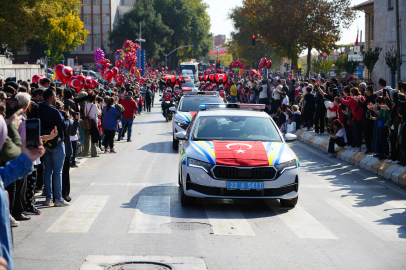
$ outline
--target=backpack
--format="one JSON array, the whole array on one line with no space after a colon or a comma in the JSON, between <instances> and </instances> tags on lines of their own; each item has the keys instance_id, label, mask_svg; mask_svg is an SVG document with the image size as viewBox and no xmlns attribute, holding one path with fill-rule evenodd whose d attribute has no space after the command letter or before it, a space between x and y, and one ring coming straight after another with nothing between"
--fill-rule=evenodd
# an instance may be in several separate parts
<instances>
[{"instance_id":1,"label":"backpack","mask_svg":"<svg viewBox=\"0 0 406 270\"><path fill-rule=\"evenodd\" d=\"M90 131L92 124L90 116L89 118L89 113L90 111L89 112L86 110L85 109L85 114L84 118L82 122L82 128L85 129L89 129ZM91 108L90 110L91 110L94 104L92 104Z\"/></svg>"},{"instance_id":2,"label":"backpack","mask_svg":"<svg viewBox=\"0 0 406 270\"><path fill-rule=\"evenodd\" d=\"M117 110L122 114L125 112L125 108L120 104L116 104L114 105Z\"/></svg>"}]
</instances>

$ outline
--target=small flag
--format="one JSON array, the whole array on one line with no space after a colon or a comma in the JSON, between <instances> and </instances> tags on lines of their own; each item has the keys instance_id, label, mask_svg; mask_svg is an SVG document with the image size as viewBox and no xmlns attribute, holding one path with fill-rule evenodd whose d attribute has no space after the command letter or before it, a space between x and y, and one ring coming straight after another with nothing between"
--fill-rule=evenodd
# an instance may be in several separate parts
<instances>
[{"instance_id":1,"label":"small flag","mask_svg":"<svg viewBox=\"0 0 406 270\"><path fill-rule=\"evenodd\" d=\"M359 30L357 26L357 35L356 39L355 46L358 46L358 38Z\"/></svg>"}]
</instances>

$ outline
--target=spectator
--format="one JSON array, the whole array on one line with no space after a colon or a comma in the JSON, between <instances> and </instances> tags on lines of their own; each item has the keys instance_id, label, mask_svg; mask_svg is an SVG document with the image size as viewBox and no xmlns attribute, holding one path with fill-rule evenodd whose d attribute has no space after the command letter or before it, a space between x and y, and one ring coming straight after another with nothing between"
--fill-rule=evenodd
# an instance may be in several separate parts
<instances>
[{"instance_id":1,"label":"spectator","mask_svg":"<svg viewBox=\"0 0 406 270\"><path fill-rule=\"evenodd\" d=\"M135 115L138 110L138 107L136 102L133 98L133 93L128 91L128 95L123 98L120 103L124 108L125 110L122 116L122 127L124 127L128 124L127 142L131 142L132 128ZM120 129L118 142L122 137L122 129Z\"/></svg>"},{"instance_id":2,"label":"spectator","mask_svg":"<svg viewBox=\"0 0 406 270\"><path fill-rule=\"evenodd\" d=\"M328 157L336 157L335 148L335 144L336 144L341 147L345 146L347 142L345 129L341 124L338 119L337 119L333 121L334 131L335 129L335 134L332 132L328 131L327 134L330 138L328 150Z\"/></svg>"},{"instance_id":3,"label":"spectator","mask_svg":"<svg viewBox=\"0 0 406 270\"><path fill-rule=\"evenodd\" d=\"M379 116L375 118L372 118L377 121L378 121L378 137L379 143L377 149L377 154L373 156L380 158L378 159L384 159L388 156L389 152L388 140L387 133L387 128L385 125L386 121L388 121L390 117L389 110L389 109L385 103L385 101L383 97L378 97L376 100L377 106L381 108L380 109L379 112L375 106L376 105L368 105L368 109L373 110Z\"/></svg>"},{"instance_id":4,"label":"spectator","mask_svg":"<svg viewBox=\"0 0 406 270\"><path fill-rule=\"evenodd\" d=\"M315 110L315 99L313 95L311 94L312 90L312 87L308 86L306 89L306 94L304 97L304 99L302 107L302 114L304 114L304 120L307 125L307 130L313 130L313 118Z\"/></svg>"},{"instance_id":5,"label":"spectator","mask_svg":"<svg viewBox=\"0 0 406 270\"><path fill-rule=\"evenodd\" d=\"M117 153L114 149L114 139L115 133L117 130L117 117L121 117L121 113L113 106L114 102L114 99L110 97L111 98L108 98L107 106L104 108L103 113L103 117L102 124L104 131L104 139L103 144L105 148L105 153ZM110 151L109 152L108 147L110 147Z\"/></svg>"},{"instance_id":6,"label":"spectator","mask_svg":"<svg viewBox=\"0 0 406 270\"><path fill-rule=\"evenodd\" d=\"M86 104L85 109L84 115L85 117L89 117L92 121L92 125L98 125L98 117L101 113L96 103L96 95L91 95L89 98L89 103ZM91 157L98 157L97 146L97 141L95 141L91 140L91 130L93 129L86 129L85 134L85 139L83 152L83 156L89 156L89 150L91 150Z\"/></svg>"},{"instance_id":7,"label":"spectator","mask_svg":"<svg viewBox=\"0 0 406 270\"><path fill-rule=\"evenodd\" d=\"M350 107L351 109L351 115L348 116L352 122L353 129L352 136L355 141L353 144L356 148L355 151L360 153L361 149L362 139L362 118L363 110L358 103L359 99L360 100L364 103L365 99L361 94L358 88L353 87L352 89L351 87L351 93L352 97L342 97L341 100L343 104Z\"/></svg>"}]
</instances>

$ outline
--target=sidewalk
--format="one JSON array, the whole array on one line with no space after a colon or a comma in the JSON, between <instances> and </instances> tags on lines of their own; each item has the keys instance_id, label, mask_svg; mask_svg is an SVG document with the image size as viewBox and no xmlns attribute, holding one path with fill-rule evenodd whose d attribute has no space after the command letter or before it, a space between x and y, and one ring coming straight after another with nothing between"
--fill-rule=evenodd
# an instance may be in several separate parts
<instances>
[{"instance_id":1,"label":"sidewalk","mask_svg":"<svg viewBox=\"0 0 406 270\"><path fill-rule=\"evenodd\" d=\"M335 149L337 154L337 158L342 160L378 175L384 178L400 185L406 188L406 167L384 161L374 157L371 155L366 155L362 153L366 151L356 152L348 149L339 147L335 144ZM319 149L327 154L329 142L329 136L316 136L314 131L309 131L300 129L295 132L299 140L315 148Z\"/></svg>"}]
</instances>

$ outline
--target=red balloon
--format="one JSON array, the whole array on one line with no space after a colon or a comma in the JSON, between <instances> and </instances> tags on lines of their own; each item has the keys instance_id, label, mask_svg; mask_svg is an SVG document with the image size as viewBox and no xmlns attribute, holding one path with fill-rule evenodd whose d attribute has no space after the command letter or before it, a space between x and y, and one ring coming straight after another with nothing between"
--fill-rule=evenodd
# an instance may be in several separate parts
<instances>
[{"instance_id":1,"label":"red balloon","mask_svg":"<svg viewBox=\"0 0 406 270\"><path fill-rule=\"evenodd\" d=\"M116 61L115 62L117 68L118 66L118 68L122 66L123 62L122 60L118 60Z\"/></svg>"},{"instance_id":2,"label":"red balloon","mask_svg":"<svg viewBox=\"0 0 406 270\"><path fill-rule=\"evenodd\" d=\"M168 67L165 67L166 72L168 69Z\"/></svg>"},{"instance_id":3,"label":"red balloon","mask_svg":"<svg viewBox=\"0 0 406 270\"><path fill-rule=\"evenodd\" d=\"M326 58L327 57L327 53L323 53L323 57Z\"/></svg>"},{"instance_id":4,"label":"red balloon","mask_svg":"<svg viewBox=\"0 0 406 270\"><path fill-rule=\"evenodd\" d=\"M43 75L34 75L32 78L32 82L39 82L40 79L46 77Z\"/></svg>"},{"instance_id":5,"label":"red balloon","mask_svg":"<svg viewBox=\"0 0 406 270\"><path fill-rule=\"evenodd\" d=\"M269 69L272 67L272 61L270 60L269 59L266 63L266 68Z\"/></svg>"},{"instance_id":6,"label":"red balloon","mask_svg":"<svg viewBox=\"0 0 406 270\"><path fill-rule=\"evenodd\" d=\"M80 76L72 76L68 82L69 86L74 89L75 89L76 93L79 93L85 85L85 77L82 75L78 75Z\"/></svg>"},{"instance_id":7,"label":"red balloon","mask_svg":"<svg viewBox=\"0 0 406 270\"><path fill-rule=\"evenodd\" d=\"M112 70L107 69L104 73L106 81L109 83L110 83L113 78L113 74Z\"/></svg>"},{"instance_id":8,"label":"red balloon","mask_svg":"<svg viewBox=\"0 0 406 270\"><path fill-rule=\"evenodd\" d=\"M119 83L121 85L125 83L125 76L123 75L119 75L118 77L117 75L116 82Z\"/></svg>"},{"instance_id":9,"label":"red balloon","mask_svg":"<svg viewBox=\"0 0 406 270\"><path fill-rule=\"evenodd\" d=\"M40 75L40 76L37 82L40 84L41 84L41 81L46 78L45 77L44 75Z\"/></svg>"},{"instance_id":10,"label":"red balloon","mask_svg":"<svg viewBox=\"0 0 406 270\"><path fill-rule=\"evenodd\" d=\"M112 67L113 76L114 80L116 80L118 75L119 70L117 69L119 68L115 67L113 69Z\"/></svg>"},{"instance_id":11,"label":"red balloon","mask_svg":"<svg viewBox=\"0 0 406 270\"><path fill-rule=\"evenodd\" d=\"M85 79L84 87L87 91L88 90L92 89L92 84L93 80L90 76L86 76Z\"/></svg>"},{"instance_id":12,"label":"red balloon","mask_svg":"<svg viewBox=\"0 0 406 270\"><path fill-rule=\"evenodd\" d=\"M70 79L73 75L73 71L71 67L62 65L63 64L58 64L55 68L55 72L59 80L64 84L66 84Z\"/></svg>"},{"instance_id":13,"label":"red balloon","mask_svg":"<svg viewBox=\"0 0 406 270\"><path fill-rule=\"evenodd\" d=\"M228 76L232 77L234 74L233 72L228 72Z\"/></svg>"},{"instance_id":14,"label":"red balloon","mask_svg":"<svg viewBox=\"0 0 406 270\"><path fill-rule=\"evenodd\" d=\"M98 84L98 82L96 80L92 79L92 85L91 83L92 88L97 88Z\"/></svg>"}]
</instances>

